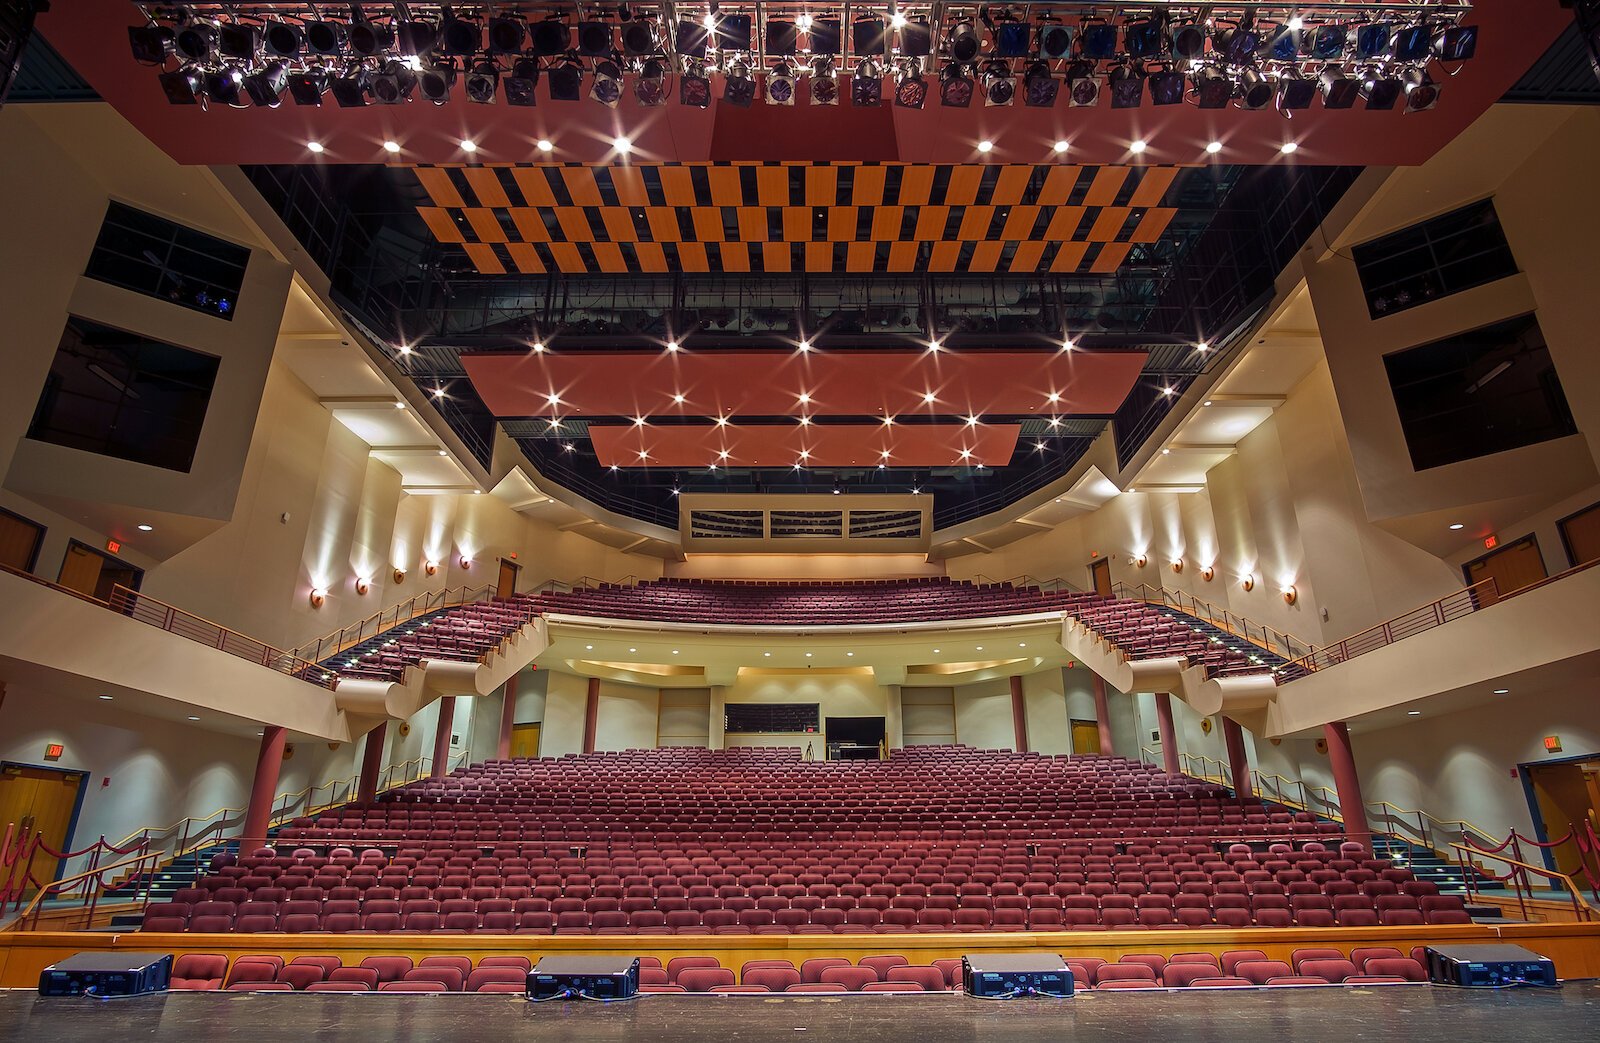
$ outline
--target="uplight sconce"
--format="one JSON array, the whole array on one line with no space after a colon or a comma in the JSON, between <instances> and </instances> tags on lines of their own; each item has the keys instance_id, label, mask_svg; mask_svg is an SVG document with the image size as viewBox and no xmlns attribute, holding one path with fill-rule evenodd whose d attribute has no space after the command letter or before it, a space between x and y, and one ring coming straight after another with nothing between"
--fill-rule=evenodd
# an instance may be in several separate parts
<instances>
[{"instance_id":1,"label":"uplight sconce","mask_svg":"<svg viewBox=\"0 0 1600 1043\"><path fill-rule=\"evenodd\" d=\"M1143 554L1139 554L1132 560L1137 567L1142 568L1146 566L1147 562L1147 556Z\"/></svg>"},{"instance_id":2,"label":"uplight sconce","mask_svg":"<svg viewBox=\"0 0 1600 1043\"><path fill-rule=\"evenodd\" d=\"M464 570L470 570L472 563L472 559L464 555L459 558L460 567Z\"/></svg>"},{"instance_id":3,"label":"uplight sconce","mask_svg":"<svg viewBox=\"0 0 1600 1043\"><path fill-rule=\"evenodd\" d=\"M1200 572L1201 578L1205 581L1209 582L1213 580L1215 575L1215 569L1214 565L1206 565L1201 568Z\"/></svg>"},{"instance_id":4,"label":"uplight sconce","mask_svg":"<svg viewBox=\"0 0 1600 1043\"><path fill-rule=\"evenodd\" d=\"M1184 566L1182 559L1176 559L1171 562L1171 566L1174 573L1182 573Z\"/></svg>"},{"instance_id":5,"label":"uplight sconce","mask_svg":"<svg viewBox=\"0 0 1600 1043\"><path fill-rule=\"evenodd\" d=\"M393 577L395 584L402 584L407 576L405 570L397 568L393 570Z\"/></svg>"},{"instance_id":6,"label":"uplight sconce","mask_svg":"<svg viewBox=\"0 0 1600 1043\"><path fill-rule=\"evenodd\" d=\"M1281 592L1286 603L1292 605L1296 603L1297 599L1297 590L1293 585L1289 585L1282 588Z\"/></svg>"},{"instance_id":7,"label":"uplight sconce","mask_svg":"<svg viewBox=\"0 0 1600 1043\"><path fill-rule=\"evenodd\" d=\"M355 582L355 591L360 596L365 596L370 592L371 582L370 578L358 578Z\"/></svg>"},{"instance_id":8,"label":"uplight sconce","mask_svg":"<svg viewBox=\"0 0 1600 1043\"><path fill-rule=\"evenodd\" d=\"M310 596L310 604L315 609L319 609L324 605L328 593L326 589L319 587L311 589Z\"/></svg>"},{"instance_id":9,"label":"uplight sconce","mask_svg":"<svg viewBox=\"0 0 1600 1043\"><path fill-rule=\"evenodd\" d=\"M1247 592L1252 591L1255 585L1255 577L1251 574L1246 574L1241 583L1243 589Z\"/></svg>"},{"instance_id":10,"label":"uplight sconce","mask_svg":"<svg viewBox=\"0 0 1600 1043\"><path fill-rule=\"evenodd\" d=\"M436 574L438 569L438 563L433 560L427 560L424 565L425 574L430 577Z\"/></svg>"}]
</instances>

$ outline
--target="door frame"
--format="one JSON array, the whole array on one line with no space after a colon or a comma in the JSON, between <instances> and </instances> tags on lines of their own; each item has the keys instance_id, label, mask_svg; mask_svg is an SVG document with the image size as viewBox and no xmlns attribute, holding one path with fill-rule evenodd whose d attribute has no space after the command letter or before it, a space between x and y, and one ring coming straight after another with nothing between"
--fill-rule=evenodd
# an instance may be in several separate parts
<instances>
[{"instance_id":1,"label":"door frame","mask_svg":"<svg viewBox=\"0 0 1600 1043\"><path fill-rule=\"evenodd\" d=\"M135 573L130 589L137 591L141 588L145 570L104 550L95 547L75 538L69 538L67 547L63 553L62 566L58 568L56 581L59 586L61 571L73 546L80 547L114 566L127 569Z\"/></svg>"},{"instance_id":2,"label":"door frame","mask_svg":"<svg viewBox=\"0 0 1600 1043\"><path fill-rule=\"evenodd\" d=\"M505 569L509 567L513 570L512 587L512 595L516 593L517 582L522 567L519 562L506 557L501 557L497 559L499 570L496 581L496 596L499 596L499 585Z\"/></svg>"},{"instance_id":3,"label":"door frame","mask_svg":"<svg viewBox=\"0 0 1600 1043\"><path fill-rule=\"evenodd\" d=\"M71 851L72 841L79 824L87 792L87 784L92 773L86 769L71 769L52 764L42 764L11 760L0 760L0 770L13 767L54 772L65 775L78 775L78 785L72 813L69 819L63 843L62 850ZM61 859L58 864L56 873L52 880L61 880L69 859ZM4 824L0 822L0 831L4 830Z\"/></svg>"},{"instance_id":4,"label":"door frame","mask_svg":"<svg viewBox=\"0 0 1600 1043\"><path fill-rule=\"evenodd\" d=\"M35 571L48 531L47 527L21 514L0 506L0 513L34 528L38 530L38 536L29 561L25 570L30 573Z\"/></svg>"},{"instance_id":5,"label":"door frame","mask_svg":"<svg viewBox=\"0 0 1600 1043\"><path fill-rule=\"evenodd\" d=\"M1472 578L1471 567L1506 552L1524 542L1531 542L1536 553L1539 557L1541 568L1547 579L1550 575L1547 562L1539 542L1536 532L1529 532L1524 536L1511 540L1503 541L1496 548L1465 563L1461 567L1465 585L1469 587L1475 582ZM1499 598L1514 592L1506 591L1496 591Z\"/></svg>"},{"instance_id":6,"label":"door frame","mask_svg":"<svg viewBox=\"0 0 1600 1043\"><path fill-rule=\"evenodd\" d=\"M1578 563L1566 530L1567 523L1596 510L1600 510L1600 501L1598 501L1557 520L1556 525L1557 532L1560 539L1568 568L1575 568Z\"/></svg>"},{"instance_id":7,"label":"door frame","mask_svg":"<svg viewBox=\"0 0 1600 1043\"><path fill-rule=\"evenodd\" d=\"M1070 752L1073 756L1080 754L1073 739L1075 732L1079 726L1087 727L1092 726L1096 728L1097 734L1097 744L1098 748L1098 730L1099 722L1095 719L1078 719L1069 717L1069 744L1073 747ZM1103 754L1105 751L1097 749L1096 754Z\"/></svg>"},{"instance_id":8,"label":"door frame","mask_svg":"<svg viewBox=\"0 0 1600 1043\"><path fill-rule=\"evenodd\" d=\"M1549 832L1541 811L1533 782L1531 769L1536 768L1600 760L1600 751L1583 754L1559 756L1530 762L1522 762L1517 765L1518 774L1538 840L1542 843L1549 843ZM1557 869L1553 855L1553 849L1540 847L1539 851L1546 868L1552 870ZM1550 881L1551 887L1556 890L1565 890L1559 881Z\"/></svg>"},{"instance_id":9,"label":"door frame","mask_svg":"<svg viewBox=\"0 0 1600 1043\"><path fill-rule=\"evenodd\" d=\"M1102 557L1094 559L1089 563L1090 579L1090 592L1098 594L1098 589L1096 581L1096 571L1104 567L1108 591L1114 590L1114 585L1112 581L1112 576L1109 558Z\"/></svg>"}]
</instances>

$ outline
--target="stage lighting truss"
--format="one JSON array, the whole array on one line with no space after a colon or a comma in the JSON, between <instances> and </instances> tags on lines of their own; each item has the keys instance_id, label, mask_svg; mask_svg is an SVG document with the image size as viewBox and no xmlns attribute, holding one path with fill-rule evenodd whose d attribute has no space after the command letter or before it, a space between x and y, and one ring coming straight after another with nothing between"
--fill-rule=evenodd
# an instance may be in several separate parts
<instances>
[{"instance_id":1,"label":"stage lighting truss","mask_svg":"<svg viewBox=\"0 0 1600 1043\"><path fill-rule=\"evenodd\" d=\"M531 107L542 99L617 106L630 90L640 105L659 107L673 98L686 107L708 108L715 96L735 107L796 104L804 85L812 105L838 105L842 76L848 78L850 104L883 105L886 78L896 107L923 108L935 92L939 106L968 107L980 92L986 106L1050 107L1064 95L1069 106L1127 108L1191 103L1203 108L1275 109L1287 118L1320 107L1424 112L1437 106L1441 82L1475 54L1478 37L1470 0L1343 0L1212 3L1158 0L1111 5L1099 0L1061 0L1039 5L884 0L843 6L842 0L717 0L667 4L665 0L574 8L551 0L480 0L452 3L313 5L285 0L135 8L150 15L127 29L132 59L153 68L170 103L275 108L286 96L298 105L318 106L329 92L340 107L456 101Z\"/></svg>"}]
</instances>

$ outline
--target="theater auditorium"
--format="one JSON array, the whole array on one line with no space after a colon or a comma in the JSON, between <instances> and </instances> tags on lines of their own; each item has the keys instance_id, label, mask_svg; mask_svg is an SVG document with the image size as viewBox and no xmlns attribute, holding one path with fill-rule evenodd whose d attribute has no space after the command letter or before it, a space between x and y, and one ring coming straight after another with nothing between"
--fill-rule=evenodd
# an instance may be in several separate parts
<instances>
[{"instance_id":1,"label":"theater auditorium","mask_svg":"<svg viewBox=\"0 0 1600 1043\"><path fill-rule=\"evenodd\" d=\"M1600 983L1600 358L1594 347L1600 44L1598 0L991 3L801 0L132 3L128 0L0 0L0 580L0 1037L19 1040L532 1039L691 1040L842 1039L1591 1039Z\"/></svg>"}]
</instances>

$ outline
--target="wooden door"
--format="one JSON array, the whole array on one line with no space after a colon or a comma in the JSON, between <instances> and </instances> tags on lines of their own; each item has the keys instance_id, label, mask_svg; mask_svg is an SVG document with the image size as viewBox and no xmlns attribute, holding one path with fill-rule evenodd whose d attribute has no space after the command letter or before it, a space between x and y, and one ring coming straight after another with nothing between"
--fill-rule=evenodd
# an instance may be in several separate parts
<instances>
[{"instance_id":1,"label":"wooden door","mask_svg":"<svg viewBox=\"0 0 1600 1043\"><path fill-rule=\"evenodd\" d=\"M1560 522L1561 534L1566 547L1571 565L1575 567L1600 559L1600 504L1596 504Z\"/></svg>"},{"instance_id":2,"label":"wooden door","mask_svg":"<svg viewBox=\"0 0 1600 1043\"><path fill-rule=\"evenodd\" d=\"M57 580L58 584L91 597L95 597L105 563L105 558L79 543L73 541L68 547Z\"/></svg>"},{"instance_id":3,"label":"wooden door","mask_svg":"<svg viewBox=\"0 0 1600 1043\"><path fill-rule=\"evenodd\" d=\"M69 832L84 778L84 773L8 764L0 768L0 835L8 824L16 823L21 833L42 833L44 843L54 850L67 850L71 838ZM59 875L59 861L40 852L34 859L32 876L41 881L53 880Z\"/></svg>"},{"instance_id":4,"label":"wooden door","mask_svg":"<svg viewBox=\"0 0 1600 1043\"><path fill-rule=\"evenodd\" d=\"M510 598L515 594L518 575L520 571L520 565L502 558L499 563L499 575L496 596L500 598Z\"/></svg>"},{"instance_id":5,"label":"wooden door","mask_svg":"<svg viewBox=\"0 0 1600 1043\"><path fill-rule=\"evenodd\" d=\"M1545 579L1547 575L1536 539L1531 535L1468 564L1466 568L1468 584L1476 584L1487 579L1496 580L1494 593L1483 595L1482 601L1486 605L1525 587Z\"/></svg>"},{"instance_id":6,"label":"wooden door","mask_svg":"<svg viewBox=\"0 0 1600 1043\"><path fill-rule=\"evenodd\" d=\"M511 741L510 756L514 758L534 758L539 756L541 725L540 723L514 725Z\"/></svg>"},{"instance_id":7,"label":"wooden door","mask_svg":"<svg viewBox=\"0 0 1600 1043\"><path fill-rule=\"evenodd\" d=\"M1074 720L1070 721L1071 729L1071 747L1073 754L1101 754L1099 725L1097 721Z\"/></svg>"},{"instance_id":8,"label":"wooden door","mask_svg":"<svg viewBox=\"0 0 1600 1043\"><path fill-rule=\"evenodd\" d=\"M1090 567L1091 573L1091 583L1093 592L1100 596L1109 598L1113 596L1110 566L1109 560L1101 558L1092 562Z\"/></svg>"},{"instance_id":9,"label":"wooden door","mask_svg":"<svg viewBox=\"0 0 1600 1043\"><path fill-rule=\"evenodd\" d=\"M1559 840L1575 829L1581 832L1583 822L1594 810L1591 790L1593 767L1578 763L1529 766L1529 771L1544 827L1544 842ZM1557 869L1568 875L1582 870L1582 857L1573 841L1554 847L1552 854Z\"/></svg>"},{"instance_id":10,"label":"wooden door","mask_svg":"<svg viewBox=\"0 0 1600 1043\"><path fill-rule=\"evenodd\" d=\"M9 512L0 510L0 564L21 571L30 571L36 563L39 547L45 531L43 527Z\"/></svg>"}]
</instances>

